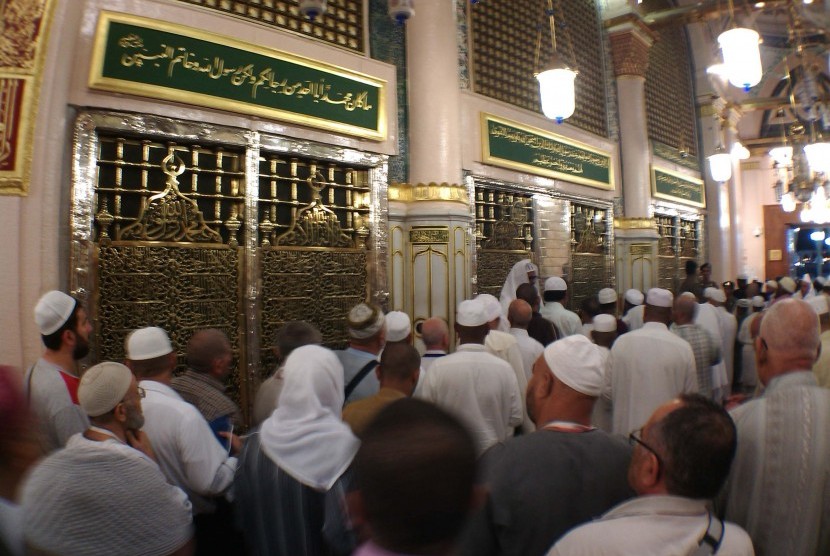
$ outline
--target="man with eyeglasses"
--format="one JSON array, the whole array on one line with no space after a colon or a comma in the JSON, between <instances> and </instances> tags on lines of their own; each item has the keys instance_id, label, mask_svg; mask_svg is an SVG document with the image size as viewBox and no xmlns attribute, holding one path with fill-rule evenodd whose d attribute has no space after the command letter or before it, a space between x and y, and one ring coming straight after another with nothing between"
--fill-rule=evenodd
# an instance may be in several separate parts
<instances>
[{"instance_id":1,"label":"man with eyeglasses","mask_svg":"<svg viewBox=\"0 0 830 556\"><path fill-rule=\"evenodd\" d=\"M721 521L708 510L708 502L718 493L728 474L736 449L735 427L727 412L719 405L698 394L687 394L660 406L642 428L630 434L629 439L634 447L627 480L639 496L617 506L595 521L572 530L547 552L549 556L660 554L678 554L699 556L711 554L738 556L754 554L751 539L739 526Z\"/></svg>"},{"instance_id":2,"label":"man with eyeglasses","mask_svg":"<svg viewBox=\"0 0 830 556\"><path fill-rule=\"evenodd\" d=\"M192 554L191 504L183 490L168 483L155 460L155 455L146 434L141 430L144 422L141 401L143 392L128 368L116 362L104 362L89 368L81 379L78 392L80 406L89 417L91 426L70 438L65 449L56 452L36 466L24 485L22 497L24 538L31 553L103 555L120 554L175 555Z\"/></svg>"},{"instance_id":3,"label":"man with eyeglasses","mask_svg":"<svg viewBox=\"0 0 830 556\"><path fill-rule=\"evenodd\" d=\"M819 320L814 309L802 300L789 299L776 302L764 315L755 344L757 377L766 388L762 396L734 409L732 413L738 432L738 449L731 475L724 492L722 510L726 517L747 529L759 554L782 555L830 555L830 423L830 391L819 386L811 370L820 350Z\"/></svg>"}]
</instances>

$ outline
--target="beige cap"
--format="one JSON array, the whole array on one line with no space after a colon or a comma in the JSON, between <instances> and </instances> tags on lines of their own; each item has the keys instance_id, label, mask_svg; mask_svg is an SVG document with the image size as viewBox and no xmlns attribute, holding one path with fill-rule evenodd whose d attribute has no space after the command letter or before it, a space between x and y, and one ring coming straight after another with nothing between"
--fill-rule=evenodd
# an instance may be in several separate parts
<instances>
[{"instance_id":1,"label":"beige cap","mask_svg":"<svg viewBox=\"0 0 830 556\"><path fill-rule=\"evenodd\" d=\"M64 325L70 317L77 304L77 300L63 292L54 290L46 293L39 300L34 309L34 316L35 322L42 335L47 336L54 333Z\"/></svg>"},{"instance_id":2,"label":"beige cap","mask_svg":"<svg viewBox=\"0 0 830 556\"><path fill-rule=\"evenodd\" d=\"M636 289L630 289L625 292L625 300L634 305L642 305L644 301L644 297L643 293Z\"/></svg>"},{"instance_id":3,"label":"beige cap","mask_svg":"<svg viewBox=\"0 0 830 556\"><path fill-rule=\"evenodd\" d=\"M752 301L752 306L755 308L763 308L765 305L765 300L762 296L758 295L757 296L753 296Z\"/></svg>"},{"instance_id":4,"label":"beige cap","mask_svg":"<svg viewBox=\"0 0 830 556\"><path fill-rule=\"evenodd\" d=\"M126 350L127 358L134 361L147 360L162 356L174 352L167 333L162 328L156 327L147 327L133 331L127 336L126 343Z\"/></svg>"},{"instance_id":5,"label":"beige cap","mask_svg":"<svg viewBox=\"0 0 830 556\"><path fill-rule=\"evenodd\" d=\"M789 293L794 293L796 290L796 283L792 278L787 276L783 278L779 281L779 286L783 289Z\"/></svg>"},{"instance_id":6,"label":"beige cap","mask_svg":"<svg viewBox=\"0 0 830 556\"><path fill-rule=\"evenodd\" d=\"M473 300L466 300L461 302L458 307L456 319L457 324L463 326L474 327L481 326L489 322L487 311L483 303L477 299Z\"/></svg>"},{"instance_id":7,"label":"beige cap","mask_svg":"<svg viewBox=\"0 0 830 556\"><path fill-rule=\"evenodd\" d=\"M724 291L713 287L709 287L704 290L704 297L713 301L721 303L726 303L726 296Z\"/></svg>"},{"instance_id":8,"label":"beige cap","mask_svg":"<svg viewBox=\"0 0 830 556\"><path fill-rule=\"evenodd\" d=\"M673 294L668 290L660 288L651 288L647 293L646 300L646 304L658 307L671 308L673 304Z\"/></svg>"},{"instance_id":9,"label":"beige cap","mask_svg":"<svg viewBox=\"0 0 830 556\"><path fill-rule=\"evenodd\" d=\"M555 376L562 382L574 390L589 396L598 397L602 390L604 371L603 359L597 346L580 333L559 340L548 345L545 349L543 355L547 364Z\"/></svg>"},{"instance_id":10,"label":"beige cap","mask_svg":"<svg viewBox=\"0 0 830 556\"><path fill-rule=\"evenodd\" d=\"M614 316L606 314L598 314L593 319L593 330L596 332L616 332L617 328L617 320Z\"/></svg>"},{"instance_id":11,"label":"beige cap","mask_svg":"<svg viewBox=\"0 0 830 556\"><path fill-rule=\"evenodd\" d=\"M545 282L544 287L544 291L567 291L567 283L560 277L554 276L549 278Z\"/></svg>"},{"instance_id":12,"label":"beige cap","mask_svg":"<svg viewBox=\"0 0 830 556\"><path fill-rule=\"evenodd\" d=\"M386 314L385 318L387 329L386 340L390 342L395 342L405 340L409 335L411 331L411 323L409 317L406 313L399 311L392 311Z\"/></svg>"},{"instance_id":13,"label":"beige cap","mask_svg":"<svg viewBox=\"0 0 830 556\"><path fill-rule=\"evenodd\" d=\"M347 329L350 337L357 339L366 339L370 338L379 332L385 324L385 317L381 309L375 305L361 302L352 308L349 312L347 318Z\"/></svg>"},{"instance_id":14,"label":"beige cap","mask_svg":"<svg viewBox=\"0 0 830 556\"><path fill-rule=\"evenodd\" d=\"M78 389L78 399L81 407L88 416L95 417L105 414L115 408L125 397L133 380L133 376L129 369L122 364L114 362L102 362L88 369L81 379Z\"/></svg>"},{"instance_id":15,"label":"beige cap","mask_svg":"<svg viewBox=\"0 0 830 556\"><path fill-rule=\"evenodd\" d=\"M603 288L598 292L597 296L599 304L606 304L615 303L617 300L617 294L615 290L611 288Z\"/></svg>"}]
</instances>

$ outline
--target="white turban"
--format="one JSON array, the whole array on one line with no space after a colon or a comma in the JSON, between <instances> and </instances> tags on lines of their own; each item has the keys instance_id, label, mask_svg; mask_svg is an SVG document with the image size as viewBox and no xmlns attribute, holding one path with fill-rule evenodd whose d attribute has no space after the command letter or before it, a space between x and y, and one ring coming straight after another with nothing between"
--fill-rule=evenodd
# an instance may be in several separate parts
<instances>
[{"instance_id":1,"label":"white turban","mask_svg":"<svg viewBox=\"0 0 830 556\"><path fill-rule=\"evenodd\" d=\"M383 328L385 321L385 317L381 309L373 304L360 303L351 309L347 317L347 327L349 336L356 339L367 339L377 334Z\"/></svg>"}]
</instances>

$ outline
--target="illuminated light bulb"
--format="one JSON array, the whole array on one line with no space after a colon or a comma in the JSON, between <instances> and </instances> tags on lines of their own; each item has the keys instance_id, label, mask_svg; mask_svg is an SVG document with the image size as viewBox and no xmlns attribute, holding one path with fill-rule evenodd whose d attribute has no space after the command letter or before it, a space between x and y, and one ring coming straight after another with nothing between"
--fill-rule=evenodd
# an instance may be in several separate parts
<instances>
[{"instance_id":1,"label":"illuminated light bulb","mask_svg":"<svg viewBox=\"0 0 830 556\"><path fill-rule=\"evenodd\" d=\"M756 31L745 28L734 28L719 34L718 41L721 47L729 81L735 86L747 91L753 86L760 82L763 72L760 55L759 44L759 36Z\"/></svg>"}]
</instances>

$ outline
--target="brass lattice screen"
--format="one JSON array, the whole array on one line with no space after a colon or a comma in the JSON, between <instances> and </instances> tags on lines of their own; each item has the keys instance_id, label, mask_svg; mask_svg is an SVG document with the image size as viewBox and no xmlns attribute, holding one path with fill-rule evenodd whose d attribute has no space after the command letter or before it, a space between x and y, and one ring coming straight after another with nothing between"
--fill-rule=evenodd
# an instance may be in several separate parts
<instances>
[{"instance_id":1,"label":"brass lattice screen","mask_svg":"<svg viewBox=\"0 0 830 556\"><path fill-rule=\"evenodd\" d=\"M513 265L521 259L532 258L533 226L533 207L530 195L476 187L476 196L477 281L478 293L488 293L499 297L506 278Z\"/></svg>"},{"instance_id":2,"label":"brass lattice screen","mask_svg":"<svg viewBox=\"0 0 830 556\"><path fill-rule=\"evenodd\" d=\"M538 83L534 76L534 63L538 28L542 27L540 60L543 65L551 59L552 47L541 0L512 0L508 1L484 2L468 7L471 13L472 57L474 88L475 92L536 112L541 112ZM566 23L557 30L559 53L570 66L580 71L575 84L577 103L575 113L568 121L572 125L601 136L608 136L607 109L601 34L597 10L594 0L557 0L554 4L557 20Z\"/></svg>"},{"instance_id":3,"label":"brass lattice screen","mask_svg":"<svg viewBox=\"0 0 830 556\"><path fill-rule=\"evenodd\" d=\"M659 263L658 282L659 287L676 291L685 274L684 269L687 260L695 260L699 258L701 245L700 232L700 222L695 220L689 220L674 216L656 215L655 219L660 237L658 243L658 259Z\"/></svg>"},{"instance_id":4,"label":"brass lattice screen","mask_svg":"<svg viewBox=\"0 0 830 556\"><path fill-rule=\"evenodd\" d=\"M363 0L328 0L327 12L312 22L300 14L298 0L178 0L185 3L198 5L294 32L358 52L364 52L364 31Z\"/></svg>"},{"instance_id":5,"label":"brass lattice screen","mask_svg":"<svg viewBox=\"0 0 830 556\"><path fill-rule=\"evenodd\" d=\"M571 287L570 304L572 308L577 308L584 299L594 295L601 289L610 285L606 262L606 258L609 251L610 223L607 209L571 202Z\"/></svg>"}]
</instances>

